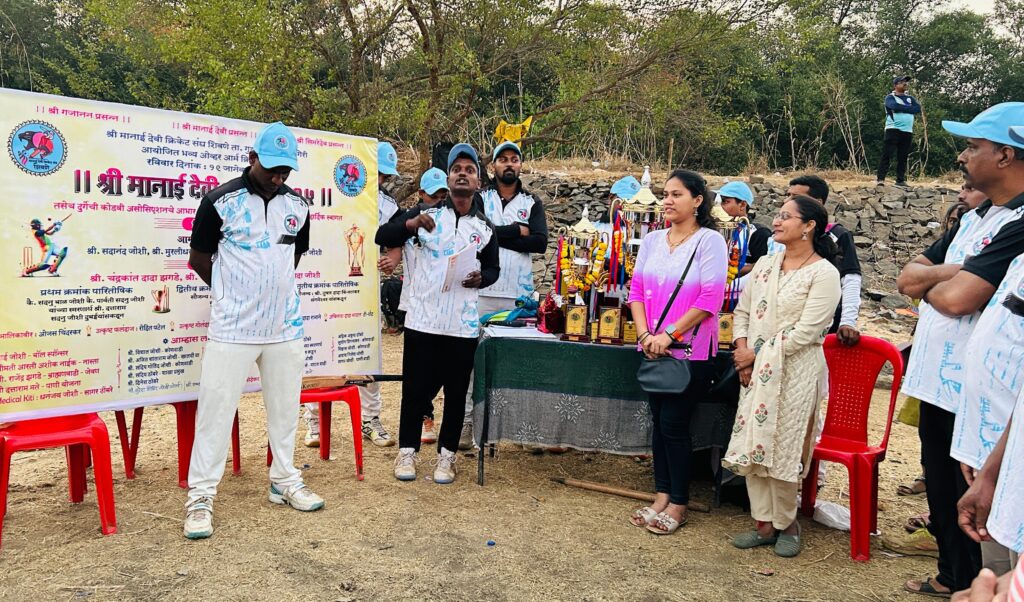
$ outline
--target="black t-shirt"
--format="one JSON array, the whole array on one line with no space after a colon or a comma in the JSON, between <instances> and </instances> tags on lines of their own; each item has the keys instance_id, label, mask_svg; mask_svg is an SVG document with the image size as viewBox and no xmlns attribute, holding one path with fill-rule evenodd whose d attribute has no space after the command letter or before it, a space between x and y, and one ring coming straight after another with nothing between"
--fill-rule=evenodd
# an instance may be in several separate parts
<instances>
[{"instance_id":1,"label":"black t-shirt","mask_svg":"<svg viewBox=\"0 0 1024 602\"><path fill-rule=\"evenodd\" d=\"M260 196L252 187L248 177L249 169L247 166L239 178L235 178L212 190L203 197L194 219L191 235L190 247L199 252L212 254L216 252L223 235L222 231L223 221L214 205L218 200L231 193L244 189L251 195ZM295 252L297 256L305 253L309 248L309 241L310 221L308 216L295 237ZM277 190L277 195L289 194L300 196L291 189L283 185ZM265 211L270 202L263 198Z\"/></svg>"},{"instance_id":2,"label":"black t-shirt","mask_svg":"<svg viewBox=\"0 0 1024 602\"><path fill-rule=\"evenodd\" d=\"M1024 213L1016 219L1005 224L991 241L981 252L966 259L961 270L975 275L985 280L993 286L997 288L1005 276L1009 266L1013 259L1024 253ZM922 253L933 265L939 265L944 263L947 250L960 228L959 223ZM1024 206L1024 192L1005 205L1005 209L1016 210ZM992 200L986 200L975 210L982 219L993 205Z\"/></svg>"},{"instance_id":3,"label":"black t-shirt","mask_svg":"<svg viewBox=\"0 0 1024 602\"><path fill-rule=\"evenodd\" d=\"M861 275L862 273L856 248L853 239L853 235L843 226L839 224L833 224L827 231L838 247L838 254L836 260L837 267L841 277L853 274Z\"/></svg>"}]
</instances>

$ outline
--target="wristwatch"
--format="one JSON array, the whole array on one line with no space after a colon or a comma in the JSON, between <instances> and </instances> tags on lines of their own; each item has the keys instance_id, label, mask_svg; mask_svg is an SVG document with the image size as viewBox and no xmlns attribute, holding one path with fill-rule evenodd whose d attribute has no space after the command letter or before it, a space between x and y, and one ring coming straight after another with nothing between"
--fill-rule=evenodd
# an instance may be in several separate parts
<instances>
[{"instance_id":1,"label":"wristwatch","mask_svg":"<svg viewBox=\"0 0 1024 602\"><path fill-rule=\"evenodd\" d=\"M675 325L673 324L668 327L664 332L671 338L676 341L677 341L681 338L677 336Z\"/></svg>"}]
</instances>

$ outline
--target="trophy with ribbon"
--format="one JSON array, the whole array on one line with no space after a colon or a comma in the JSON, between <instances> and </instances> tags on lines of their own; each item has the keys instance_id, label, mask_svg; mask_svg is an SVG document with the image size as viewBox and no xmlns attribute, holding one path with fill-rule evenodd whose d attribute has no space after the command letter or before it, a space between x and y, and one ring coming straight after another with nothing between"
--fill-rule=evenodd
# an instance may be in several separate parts
<instances>
[{"instance_id":1,"label":"trophy with ribbon","mask_svg":"<svg viewBox=\"0 0 1024 602\"><path fill-rule=\"evenodd\" d=\"M740 272L745 267L751 230L750 223L746 217L731 218L716 205L717 211L713 211L719 230L727 241L728 263L725 294L722 308L719 317L719 348L724 349L731 349L732 345L733 317L733 311L738 303L743 283Z\"/></svg>"}]
</instances>

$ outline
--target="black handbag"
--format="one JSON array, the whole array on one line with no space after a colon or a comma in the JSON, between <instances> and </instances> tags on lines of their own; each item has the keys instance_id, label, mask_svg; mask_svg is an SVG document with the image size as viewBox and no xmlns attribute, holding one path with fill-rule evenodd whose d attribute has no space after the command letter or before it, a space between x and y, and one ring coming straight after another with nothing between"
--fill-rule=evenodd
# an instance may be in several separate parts
<instances>
[{"instance_id":1,"label":"black handbag","mask_svg":"<svg viewBox=\"0 0 1024 602\"><path fill-rule=\"evenodd\" d=\"M648 393L682 393L687 389L691 380L691 372L689 362L686 358L682 360L667 356L650 359L645 356L641 358L641 362L637 372L637 377L640 387ZM695 249L688 262L654 330L655 332L660 331L663 322L683 283L693 263L696 253ZM680 346L685 349L688 356L690 351L690 344L684 344ZM693 337L698 333L699 324L693 328ZM676 349L680 347L673 345Z\"/></svg>"}]
</instances>

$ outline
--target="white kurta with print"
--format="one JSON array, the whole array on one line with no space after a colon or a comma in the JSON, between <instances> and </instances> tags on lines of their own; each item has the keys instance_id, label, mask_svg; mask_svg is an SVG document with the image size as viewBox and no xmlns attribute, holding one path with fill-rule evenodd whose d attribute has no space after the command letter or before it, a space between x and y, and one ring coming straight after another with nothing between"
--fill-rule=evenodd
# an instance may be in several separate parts
<instances>
[{"instance_id":1,"label":"white kurta with print","mask_svg":"<svg viewBox=\"0 0 1024 602\"><path fill-rule=\"evenodd\" d=\"M964 352L971 334L980 318L980 312L956 318L944 316L923 300L920 305L920 316L902 389L903 393L952 413L958 411L965 381ZM1024 208L1012 210L993 204L982 218L975 209L962 216L960 227L946 253L945 264L963 265L967 258L979 254L992 240L1003 226L1019 218Z\"/></svg>"}]
</instances>

